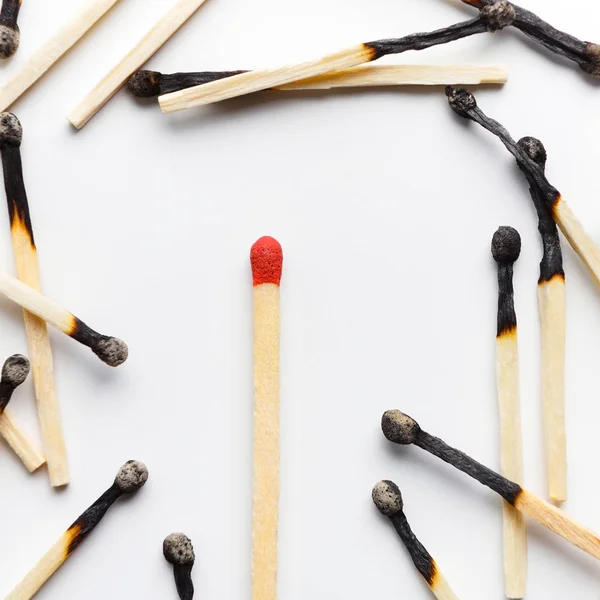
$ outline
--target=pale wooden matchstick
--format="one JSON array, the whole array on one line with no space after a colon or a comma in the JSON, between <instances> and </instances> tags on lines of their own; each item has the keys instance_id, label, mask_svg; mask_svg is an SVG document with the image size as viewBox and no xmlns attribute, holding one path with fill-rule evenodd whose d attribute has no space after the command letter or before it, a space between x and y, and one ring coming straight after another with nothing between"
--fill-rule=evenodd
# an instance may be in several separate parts
<instances>
[{"instance_id":1,"label":"pale wooden matchstick","mask_svg":"<svg viewBox=\"0 0 600 600\"><path fill-rule=\"evenodd\" d=\"M496 370L500 419L501 471L502 475L516 482L523 482L523 469L518 348L517 333L517 321L514 306L513 275L513 267L520 254L521 248L521 239L519 233L511 227L500 227L494 235L491 248L493 257L498 265L498 299L496 353ZM504 501L503 508L504 568L506 597L510 599L524 599L526 591L527 565L527 535L524 515Z\"/></svg>"},{"instance_id":2,"label":"pale wooden matchstick","mask_svg":"<svg viewBox=\"0 0 600 600\"><path fill-rule=\"evenodd\" d=\"M440 600L459 600L440 571L436 562L415 535L412 530L405 514L402 495L397 485L391 481L381 481L375 485L372 491L372 498L375 505L382 514L389 517L398 534L408 551L415 566L424 579L436 598Z\"/></svg>"},{"instance_id":3,"label":"pale wooden matchstick","mask_svg":"<svg viewBox=\"0 0 600 600\"><path fill-rule=\"evenodd\" d=\"M75 128L80 129L116 94L131 74L153 56L202 5L207 0L179 0L159 21L150 31L130 52L83 100L71 113L68 119Z\"/></svg>"},{"instance_id":4,"label":"pale wooden matchstick","mask_svg":"<svg viewBox=\"0 0 600 600\"><path fill-rule=\"evenodd\" d=\"M192 543L188 537L182 533L173 533L166 537L163 543L163 553L166 560L173 565L173 569L177 592L181 600L192 600L194 595L194 587L191 574L195 560L195 555Z\"/></svg>"},{"instance_id":5,"label":"pale wooden matchstick","mask_svg":"<svg viewBox=\"0 0 600 600\"><path fill-rule=\"evenodd\" d=\"M109 11L119 0L90 0L89 4L86 6L45 43L25 62L14 76L0 88L0 111L4 111L8 108L26 91L35 83L68 51L91 29L101 17Z\"/></svg>"},{"instance_id":6,"label":"pale wooden matchstick","mask_svg":"<svg viewBox=\"0 0 600 600\"><path fill-rule=\"evenodd\" d=\"M3 112L0 116L0 151L2 156L4 179L8 205L12 241L18 277L25 284L39 291L41 287L36 245L34 239L27 196L24 183L20 148L22 137L22 127L15 115ZM50 482L53 487L63 486L69 483L69 477L65 443L62 430L58 400L55 388L52 351L50 345L46 322L25 310L24 315L26 332L33 369L35 393L44 449L48 467Z\"/></svg>"},{"instance_id":7,"label":"pale wooden matchstick","mask_svg":"<svg viewBox=\"0 0 600 600\"><path fill-rule=\"evenodd\" d=\"M414 419L398 410L391 410L384 413L381 424L384 435L391 442L402 445L416 445L470 476L497 493L517 509L564 539L600 560L600 537L590 530L583 527L557 507L543 500L519 485L479 463L464 453L450 446L443 441L424 431Z\"/></svg>"},{"instance_id":8,"label":"pale wooden matchstick","mask_svg":"<svg viewBox=\"0 0 600 600\"><path fill-rule=\"evenodd\" d=\"M148 478L148 470L143 463L136 461L128 461L119 471L112 486L73 523L36 565L4 600L28 600L33 597L99 523L109 509L121 496L135 493L145 484Z\"/></svg>"},{"instance_id":9,"label":"pale wooden matchstick","mask_svg":"<svg viewBox=\"0 0 600 600\"><path fill-rule=\"evenodd\" d=\"M0 59L5 59L15 54L19 46L20 38L20 30L17 23L19 11L21 6L22 0L3 0L2 4L2 8L0 12Z\"/></svg>"},{"instance_id":10,"label":"pale wooden matchstick","mask_svg":"<svg viewBox=\"0 0 600 600\"><path fill-rule=\"evenodd\" d=\"M253 495L252 600L275 600L276 592L278 561L277 553L279 504L279 459L280 455L279 434L279 380L280 284L283 256L280 244L272 237L262 237L252 247L250 256L253 276L254 296L254 470Z\"/></svg>"}]
</instances>

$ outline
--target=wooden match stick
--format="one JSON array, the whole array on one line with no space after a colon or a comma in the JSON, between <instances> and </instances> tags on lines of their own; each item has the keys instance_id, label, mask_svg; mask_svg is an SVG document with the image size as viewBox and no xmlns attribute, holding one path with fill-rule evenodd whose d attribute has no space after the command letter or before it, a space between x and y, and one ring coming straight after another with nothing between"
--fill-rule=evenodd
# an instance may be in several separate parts
<instances>
[{"instance_id":1,"label":"wooden match stick","mask_svg":"<svg viewBox=\"0 0 600 600\"><path fill-rule=\"evenodd\" d=\"M354 87L401 86L421 85L425 86L450 85L504 84L508 79L508 72L501 67L402 65L365 65L290 83L274 89L283 91L306 90L321 90ZM134 96L144 98L155 97L247 72L242 70L234 71L182 73L164 74L156 71L140 70L133 74L127 81L127 88Z\"/></svg>"},{"instance_id":2,"label":"wooden match stick","mask_svg":"<svg viewBox=\"0 0 600 600\"><path fill-rule=\"evenodd\" d=\"M19 12L21 6L22 0L3 0L2 7L0 14L0 58L5 59L10 57L15 54L19 46L20 38L20 30L17 23Z\"/></svg>"},{"instance_id":3,"label":"wooden match stick","mask_svg":"<svg viewBox=\"0 0 600 600\"><path fill-rule=\"evenodd\" d=\"M2 157L5 184L11 228L12 243L16 261L18 278L27 285L40 292L41 287L36 245L34 239L27 196L24 183L20 147L22 139L22 127L16 116L9 113L1 113L0 118L0 150ZM46 322L25 310L24 315L26 332L33 369L35 393L44 449L46 456L51 485L55 487L67 485L69 481L67 458L54 379L52 350L50 345Z\"/></svg>"},{"instance_id":4,"label":"wooden match stick","mask_svg":"<svg viewBox=\"0 0 600 600\"><path fill-rule=\"evenodd\" d=\"M511 227L500 227L494 235L491 248L493 257L498 265L498 296L496 366L497 384L500 415L501 471L503 476L517 482L523 482L522 436L520 402L519 368L516 313L514 308L513 267L520 254L521 248L521 239L519 233ZM524 515L506 502L503 506L504 567L505 581L505 596L510 599L524 599L526 591L527 563L527 535Z\"/></svg>"},{"instance_id":5,"label":"wooden match stick","mask_svg":"<svg viewBox=\"0 0 600 600\"><path fill-rule=\"evenodd\" d=\"M136 461L128 461L119 471L112 486L75 521L18 585L12 591L4 600L28 600L33 597L99 523L109 509L121 496L135 493L145 484L148 478L148 470L143 463Z\"/></svg>"},{"instance_id":6,"label":"wooden match stick","mask_svg":"<svg viewBox=\"0 0 600 600\"><path fill-rule=\"evenodd\" d=\"M252 247L250 255L254 290L254 471L253 494L252 596L252 600L275 600L276 592L278 561L277 553L279 504L279 410L280 404L279 391L280 282L282 271L283 254L281 244L271 237L262 237Z\"/></svg>"},{"instance_id":7,"label":"wooden match stick","mask_svg":"<svg viewBox=\"0 0 600 600\"><path fill-rule=\"evenodd\" d=\"M68 51L91 29L101 17L109 11L119 0L90 0L89 4L85 7L67 23L51 38L44 44L28 59L14 76L0 88L0 111L4 111L8 108L26 91L35 83Z\"/></svg>"},{"instance_id":8,"label":"wooden match stick","mask_svg":"<svg viewBox=\"0 0 600 600\"><path fill-rule=\"evenodd\" d=\"M68 118L73 126L80 129L116 94L131 74L153 56L207 0L179 0L155 25L150 31L129 53L83 100L73 111Z\"/></svg>"},{"instance_id":9,"label":"wooden match stick","mask_svg":"<svg viewBox=\"0 0 600 600\"><path fill-rule=\"evenodd\" d=\"M538 283L538 298L541 322L542 342L542 405L548 489L550 498L558 504L567 500L567 459L565 413L565 354L566 332L566 303L565 276L563 268L562 253L558 230L552 215L540 194L535 182L530 182L530 192L538 214L540 232L543 245L543 255L540 266L540 277ZM518 145L541 169L545 169L547 154L541 141L532 137L526 137L519 140Z\"/></svg>"},{"instance_id":10,"label":"wooden match stick","mask_svg":"<svg viewBox=\"0 0 600 600\"><path fill-rule=\"evenodd\" d=\"M408 551L415 566L424 579L436 598L440 600L459 600L440 571L436 562L415 535L412 530L405 514L402 495L397 485L391 481L381 481L374 486L372 493L372 498L375 505L382 514L389 517L398 534Z\"/></svg>"},{"instance_id":11,"label":"wooden match stick","mask_svg":"<svg viewBox=\"0 0 600 600\"><path fill-rule=\"evenodd\" d=\"M195 560L195 555L192 543L188 537L182 533L174 533L167 536L163 543L163 553L166 560L173 565L174 576L178 595L181 600L192 600L194 595L194 586L192 581L191 574Z\"/></svg>"},{"instance_id":12,"label":"wooden match stick","mask_svg":"<svg viewBox=\"0 0 600 600\"><path fill-rule=\"evenodd\" d=\"M497 493L515 508L574 545L600 560L600 536L580 525L557 507L543 500L514 482L491 470L457 449L451 447L442 440L424 431L414 419L398 410L384 412L382 419L382 430L386 438L391 442L402 445L416 445L470 476Z\"/></svg>"},{"instance_id":13,"label":"wooden match stick","mask_svg":"<svg viewBox=\"0 0 600 600\"><path fill-rule=\"evenodd\" d=\"M474 121L498 137L509 151L516 159L520 167L526 174L529 184L535 186L539 198L543 200L548 210L576 253L585 264L596 283L600 286L600 250L583 228L557 189L548 182L543 169L524 152L501 124L485 115L478 106L474 96L465 89L448 87L446 91L450 106L456 114L464 118Z\"/></svg>"}]
</instances>

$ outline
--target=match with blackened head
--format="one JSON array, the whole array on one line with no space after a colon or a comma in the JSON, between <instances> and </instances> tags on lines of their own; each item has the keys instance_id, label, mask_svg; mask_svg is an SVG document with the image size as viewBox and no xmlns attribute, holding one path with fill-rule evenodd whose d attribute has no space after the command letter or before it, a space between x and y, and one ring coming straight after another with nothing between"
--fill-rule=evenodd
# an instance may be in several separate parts
<instances>
[{"instance_id":1,"label":"match with blackened head","mask_svg":"<svg viewBox=\"0 0 600 600\"><path fill-rule=\"evenodd\" d=\"M527 156L537 164L542 167L546 164L547 158L547 152L543 144L539 139L529 136L521 138L518 142L518 147L527 154Z\"/></svg>"},{"instance_id":2,"label":"match with blackened head","mask_svg":"<svg viewBox=\"0 0 600 600\"><path fill-rule=\"evenodd\" d=\"M406 445L412 444L416 441L421 429L417 422L409 416L398 410L390 410L385 412L382 418L381 425L384 436L390 441L397 444Z\"/></svg>"},{"instance_id":3,"label":"match with blackened head","mask_svg":"<svg viewBox=\"0 0 600 600\"><path fill-rule=\"evenodd\" d=\"M13 113L5 112L0 114L0 147L6 144L13 146L20 146L22 139L22 127L17 117Z\"/></svg>"},{"instance_id":4,"label":"match with blackened head","mask_svg":"<svg viewBox=\"0 0 600 600\"><path fill-rule=\"evenodd\" d=\"M516 17L516 12L514 6L506 0L495 0L482 8L481 7L480 17L486 25L488 31L493 32L501 30L514 24Z\"/></svg>"},{"instance_id":5,"label":"match with blackened head","mask_svg":"<svg viewBox=\"0 0 600 600\"><path fill-rule=\"evenodd\" d=\"M517 230L508 226L503 226L498 228L493 237L491 245L492 256L497 263L510 264L514 263L519 258L521 250L521 237Z\"/></svg>"},{"instance_id":6,"label":"match with blackened head","mask_svg":"<svg viewBox=\"0 0 600 600\"><path fill-rule=\"evenodd\" d=\"M6 19L2 18L0 21L0 59L6 59L15 54L19 46L20 38L20 31L18 25Z\"/></svg>"},{"instance_id":7,"label":"match with blackened head","mask_svg":"<svg viewBox=\"0 0 600 600\"><path fill-rule=\"evenodd\" d=\"M156 96L160 95L160 87L161 73L155 71L145 70L139 70L130 77L127 82L127 88L134 96L142 98L156 97Z\"/></svg>"},{"instance_id":8,"label":"match with blackened head","mask_svg":"<svg viewBox=\"0 0 600 600\"><path fill-rule=\"evenodd\" d=\"M252 246L250 256L253 278L253 285L255 286L267 283L280 284L283 258L282 248L278 241L271 237L267 236L261 238Z\"/></svg>"},{"instance_id":9,"label":"match with blackened head","mask_svg":"<svg viewBox=\"0 0 600 600\"><path fill-rule=\"evenodd\" d=\"M464 88L454 88L448 85L445 90L449 105L455 113L464 118L470 118L469 111L477 107L477 103L474 95Z\"/></svg>"},{"instance_id":10,"label":"match with blackened head","mask_svg":"<svg viewBox=\"0 0 600 600\"><path fill-rule=\"evenodd\" d=\"M372 494L372 500L379 511L385 516L392 517L403 511L403 501L401 493L397 485L391 481L385 480L379 482L373 487Z\"/></svg>"},{"instance_id":11,"label":"match with blackened head","mask_svg":"<svg viewBox=\"0 0 600 600\"><path fill-rule=\"evenodd\" d=\"M5 362L2 369L2 382L15 388L21 385L27 378L30 372L30 362L24 355L17 354L8 358Z\"/></svg>"},{"instance_id":12,"label":"match with blackened head","mask_svg":"<svg viewBox=\"0 0 600 600\"><path fill-rule=\"evenodd\" d=\"M163 553L166 560L173 565L190 565L194 564L195 558L195 554L191 540L184 533L172 533L163 541Z\"/></svg>"},{"instance_id":13,"label":"match with blackened head","mask_svg":"<svg viewBox=\"0 0 600 600\"><path fill-rule=\"evenodd\" d=\"M586 72L590 74L595 78L600 78L600 44L592 43L590 42L586 44L586 53L589 57L589 62L580 65L582 69Z\"/></svg>"},{"instance_id":14,"label":"match with blackened head","mask_svg":"<svg viewBox=\"0 0 600 600\"><path fill-rule=\"evenodd\" d=\"M106 336L102 336L92 344L92 350L103 362L112 367L116 367L124 363L128 357L128 348L127 344L118 338Z\"/></svg>"},{"instance_id":15,"label":"match with blackened head","mask_svg":"<svg viewBox=\"0 0 600 600\"><path fill-rule=\"evenodd\" d=\"M116 476L114 484L118 487L121 492L126 494L133 493L142 488L148 479L148 469L144 463L132 460L123 465Z\"/></svg>"}]
</instances>

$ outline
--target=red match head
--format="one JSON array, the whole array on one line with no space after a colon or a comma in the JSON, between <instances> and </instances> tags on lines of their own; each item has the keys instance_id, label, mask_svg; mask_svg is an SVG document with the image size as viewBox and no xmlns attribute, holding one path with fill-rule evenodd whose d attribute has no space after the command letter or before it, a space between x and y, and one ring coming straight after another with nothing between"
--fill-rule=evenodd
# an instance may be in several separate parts
<instances>
[{"instance_id":1,"label":"red match head","mask_svg":"<svg viewBox=\"0 0 600 600\"><path fill-rule=\"evenodd\" d=\"M255 286L266 283L273 283L279 285L281 280L283 255L281 246L278 241L271 237L266 236L259 239L251 248L250 258L253 276L253 285Z\"/></svg>"}]
</instances>

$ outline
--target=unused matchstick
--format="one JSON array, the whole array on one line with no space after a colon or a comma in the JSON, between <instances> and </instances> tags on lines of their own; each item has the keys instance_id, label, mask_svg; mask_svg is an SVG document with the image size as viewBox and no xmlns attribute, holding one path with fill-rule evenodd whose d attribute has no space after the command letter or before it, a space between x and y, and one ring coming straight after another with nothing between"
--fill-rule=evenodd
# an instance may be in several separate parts
<instances>
[{"instance_id":1,"label":"unused matchstick","mask_svg":"<svg viewBox=\"0 0 600 600\"><path fill-rule=\"evenodd\" d=\"M68 118L73 126L80 129L115 95L132 73L152 57L203 4L207 0L179 0L155 25L150 31L129 53L83 100L73 111Z\"/></svg>"},{"instance_id":2,"label":"unused matchstick","mask_svg":"<svg viewBox=\"0 0 600 600\"><path fill-rule=\"evenodd\" d=\"M391 442L402 445L413 444L427 451L475 479L495 492L520 511L563 538L596 558L600 560L600 536L583 527L562 511L523 488L519 484L509 480L481 464L462 452L450 446L443 441L424 431L414 419L398 410L391 410L384 413L382 420L382 430L386 438Z\"/></svg>"},{"instance_id":3,"label":"unused matchstick","mask_svg":"<svg viewBox=\"0 0 600 600\"><path fill-rule=\"evenodd\" d=\"M516 482L521 482L523 478L523 469L517 329L517 321L514 306L513 275L513 267L520 254L521 248L521 239L519 233L511 227L500 227L494 235L492 242L492 255L498 266L498 295L496 369L500 419L501 471L502 475ZM510 599L521 599L525 597L527 568L527 542L525 516L505 501L503 508L504 567L505 581L505 596Z\"/></svg>"},{"instance_id":4,"label":"unused matchstick","mask_svg":"<svg viewBox=\"0 0 600 600\"><path fill-rule=\"evenodd\" d=\"M119 0L90 0L89 4L85 7L67 23L29 58L12 78L0 88L0 111L4 111L8 108L26 91L35 83L68 51L91 29L101 17L109 11Z\"/></svg>"},{"instance_id":5,"label":"unused matchstick","mask_svg":"<svg viewBox=\"0 0 600 600\"><path fill-rule=\"evenodd\" d=\"M372 498L375 505L382 514L389 517L397 532L409 553L415 566L424 579L436 598L440 600L459 600L440 571L435 561L413 532L405 515L402 495L397 485L391 481L381 481L375 485L372 491Z\"/></svg>"},{"instance_id":6,"label":"unused matchstick","mask_svg":"<svg viewBox=\"0 0 600 600\"><path fill-rule=\"evenodd\" d=\"M507 70L498 67L406 65L365 65L287 84L274 89L285 91L306 90L321 90L337 88L415 85L431 86L436 85L457 85L504 84L508 79ZM143 98L155 97L247 72L242 70L234 71L163 74L155 71L141 70L133 74L127 81L128 90L135 96Z\"/></svg>"},{"instance_id":7,"label":"unused matchstick","mask_svg":"<svg viewBox=\"0 0 600 600\"><path fill-rule=\"evenodd\" d=\"M191 574L195 560L195 556L193 546L191 541L187 536L182 533L174 533L167 536L163 543L163 553L165 558L173 567L175 581L178 594L181 600L192 600L194 595L194 586L192 581Z\"/></svg>"},{"instance_id":8,"label":"unused matchstick","mask_svg":"<svg viewBox=\"0 0 600 600\"><path fill-rule=\"evenodd\" d=\"M33 597L99 523L109 509L121 496L135 493L145 484L148 478L148 470L143 463L136 461L128 461L119 471L112 486L75 521L36 565L5 599L8 600L28 600Z\"/></svg>"},{"instance_id":9,"label":"unused matchstick","mask_svg":"<svg viewBox=\"0 0 600 600\"><path fill-rule=\"evenodd\" d=\"M542 168L514 141L508 132L501 124L485 115L478 106L474 96L465 89L448 87L446 91L450 106L456 114L464 118L474 121L498 137L509 151L517 160L520 167L526 175L530 186L534 186L537 194L575 251L586 266L596 283L600 286L600 250L585 231L559 192L548 181Z\"/></svg>"},{"instance_id":10,"label":"unused matchstick","mask_svg":"<svg viewBox=\"0 0 600 600\"><path fill-rule=\"evenodd\" d=\"M3 0L2 7L0 14L0 58L5 59L15 54L19 46L20 38L20 30L17 23L19 12L21 6L22 0Z\"/></svg>"},{"instance_id":11,"label":"unused matchstick","mask_svg":"<svg viewBox=\"0 0 600 600\"><path fill-rule=\"evenodd\" d=\"M566 298L564 274L560 241L556 224L535 183L531 181L530 190L539 218L539 228L543 245L543 255L540 266L540 277L538 283L538 298L541 322L542 342L542 402L547 476L549 496L554 502L561 503L567 500L567 460L565 414L565 383ZM518 142L518 146L544 171L547 155L544 145L536 138L525 137Z\"/></svg>"},{"instance_id":12,"label":"unused matchstick","mask_svg":"<svg viewBox=\"0 0 600 600\"><path fill-rule=\"evenodd\" d=\"M254 462L252 572L252 600L275 600L278 562L277 552L279 503L279 458L280 454L279 437L279 362L280 300L279 288L282 271L283 254L280 244L271 237L262 237L252 247L250 255L254 290Z\"/></svg>"},{"instance_id":13,"label":"unused matchstick","mask_svg":"<svg viewBox=\"0 0 600 600\"><path fill-rule=\"evenodd\" d=\"M0 151L2 158L5 184L11 228L12 243L16 261L18 277L23 283L41 292L38 259L23 176L20 147L22 138L22 127L15 115L3 112L0 116ZM67 458L53 373L53 359L46 322L25 310L24 315L26 332L33 369L35 393L44 449L46 456L51 485L55 487L67 485L69 481Z\"/></svg>"}]
</instances>

